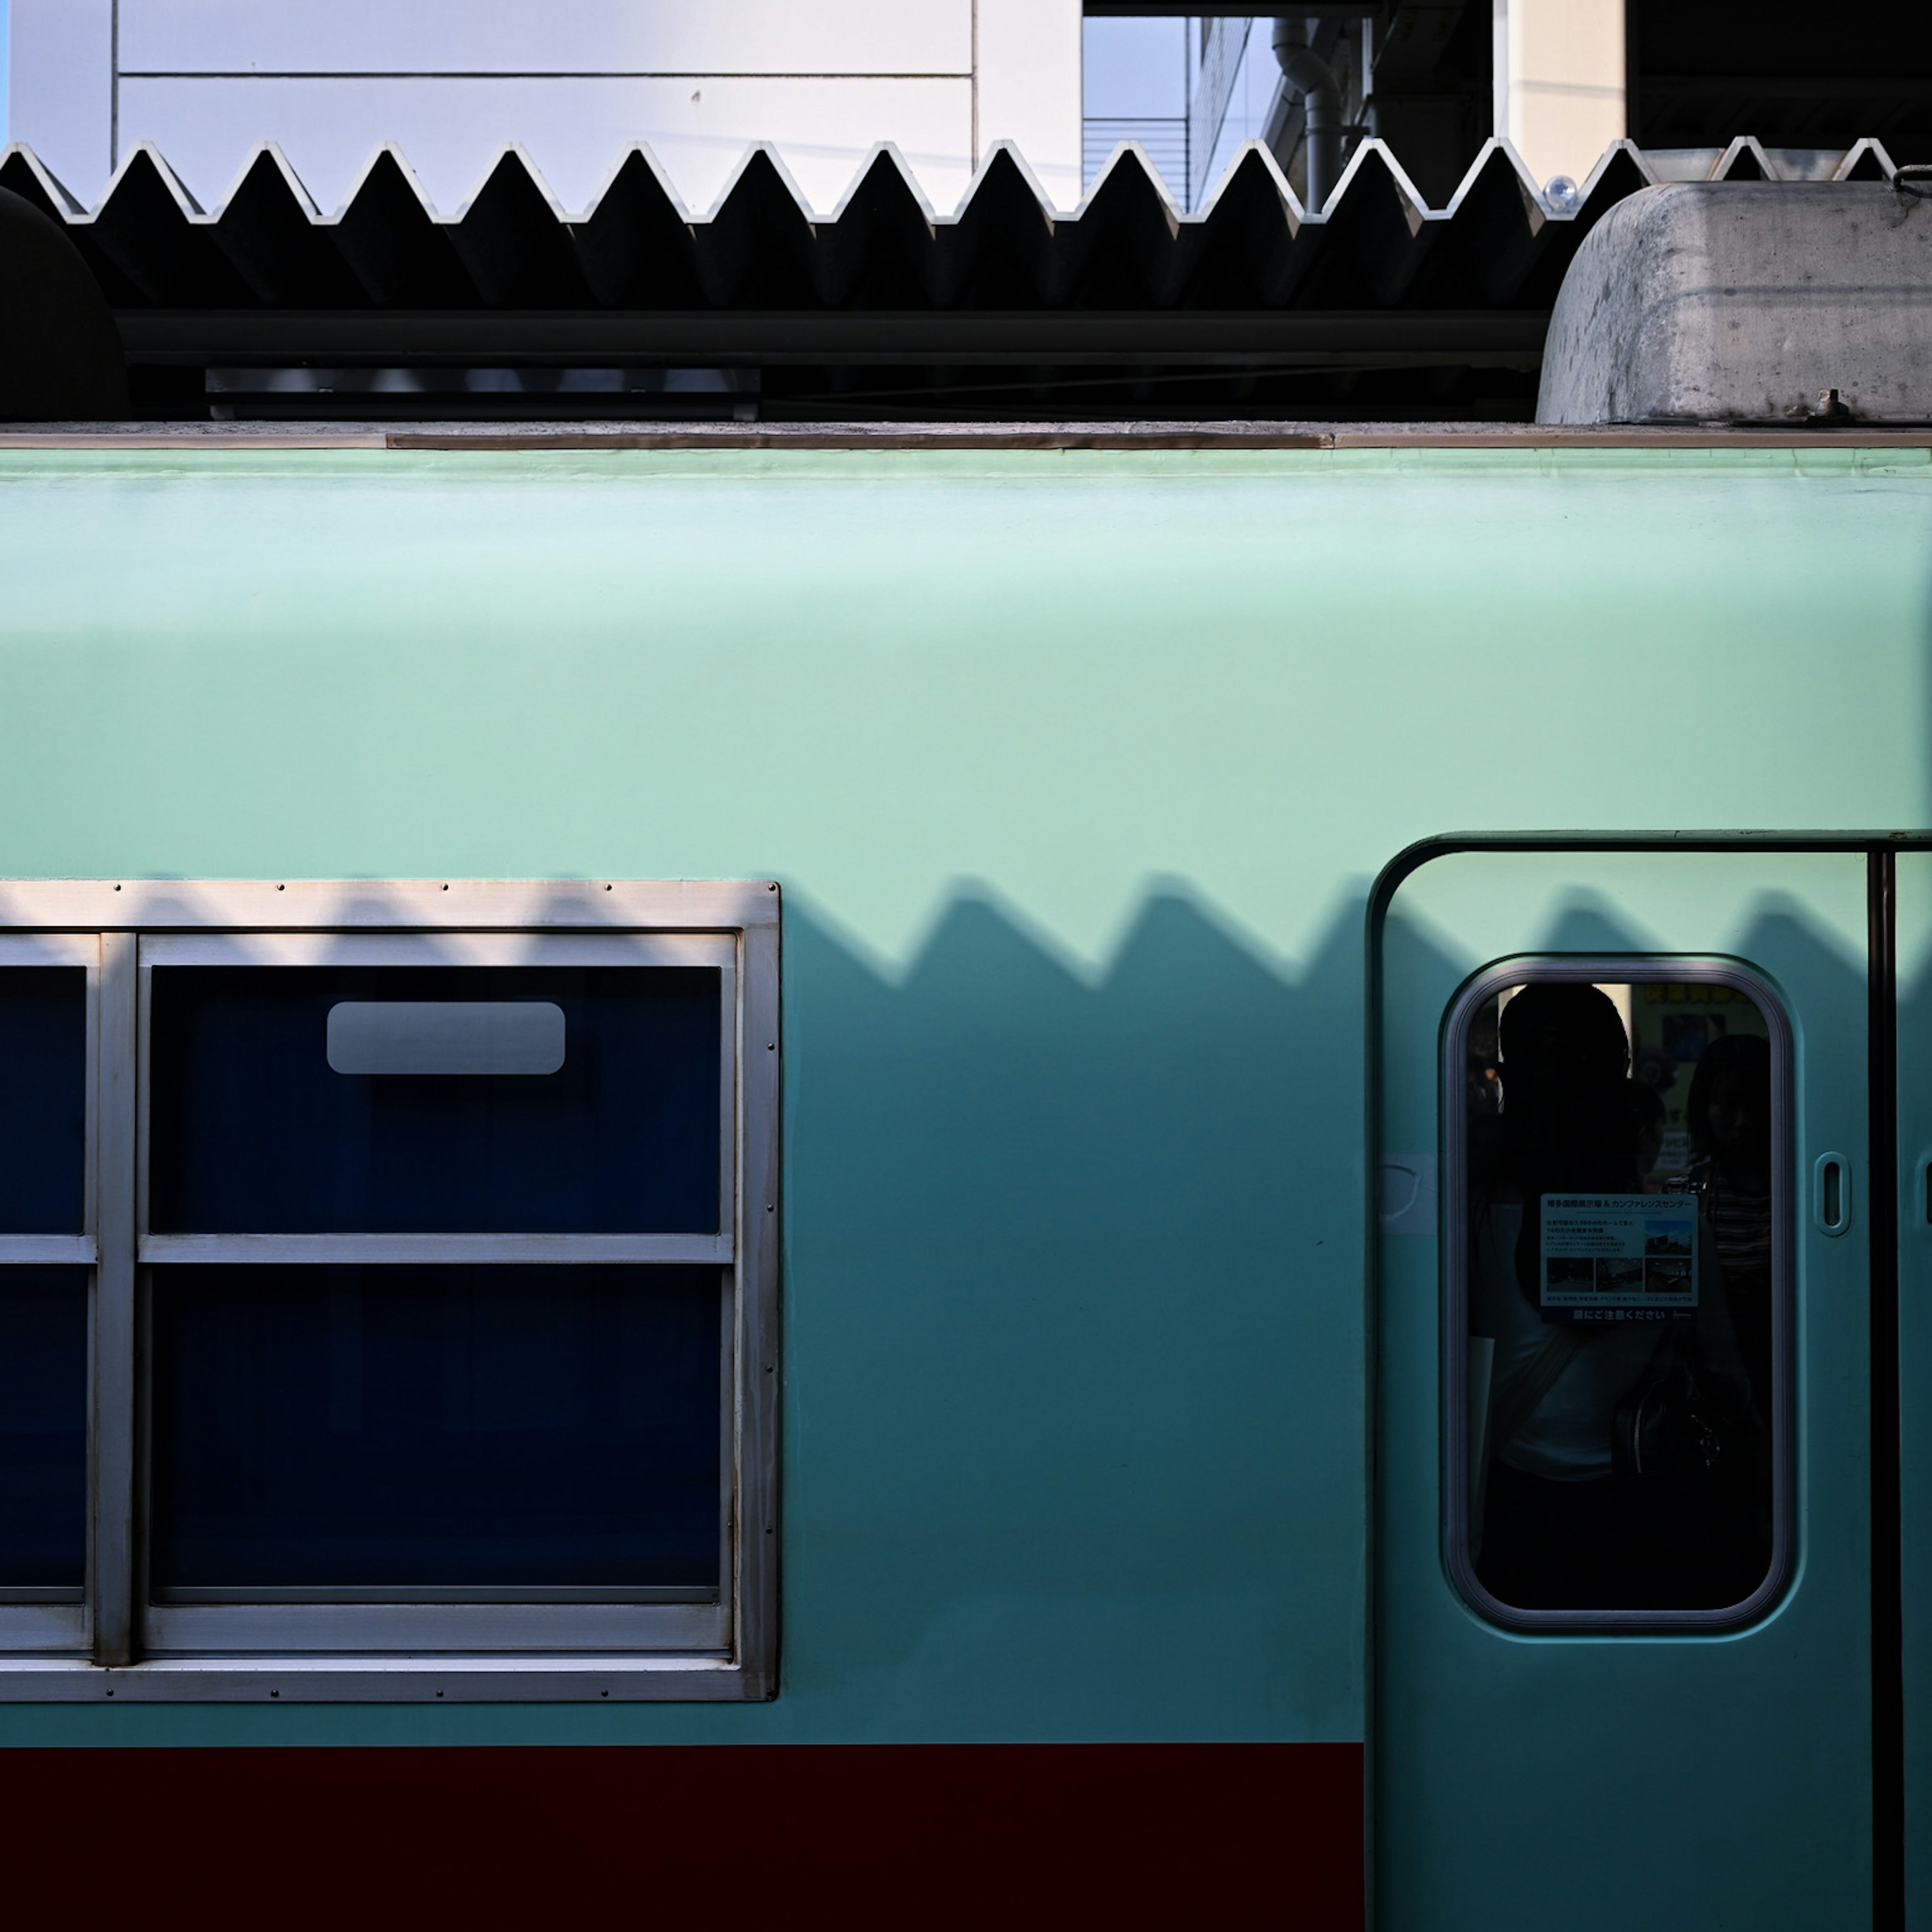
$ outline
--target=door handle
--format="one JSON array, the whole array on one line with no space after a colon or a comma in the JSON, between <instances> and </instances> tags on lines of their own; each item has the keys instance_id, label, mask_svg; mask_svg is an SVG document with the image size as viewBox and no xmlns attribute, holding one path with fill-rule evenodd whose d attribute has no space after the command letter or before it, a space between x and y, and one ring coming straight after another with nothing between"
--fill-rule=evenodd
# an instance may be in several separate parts
<instances>
[{"instance_id":1,"label":"door handle","mask_svg":"<svg viewBox=\"0 0 1932 1932\"><path fill-rule=\"evenodd\" d=\"M1830 1237L1842 1236L1851 1226L1852 1206L1852 1173L1850 1162L1840 1154L1827 1153L1820 1156L1814 1166L1813 1180L1813 1206L1814 1219L1820 1231Z\"/></svg>"}]
</instances>

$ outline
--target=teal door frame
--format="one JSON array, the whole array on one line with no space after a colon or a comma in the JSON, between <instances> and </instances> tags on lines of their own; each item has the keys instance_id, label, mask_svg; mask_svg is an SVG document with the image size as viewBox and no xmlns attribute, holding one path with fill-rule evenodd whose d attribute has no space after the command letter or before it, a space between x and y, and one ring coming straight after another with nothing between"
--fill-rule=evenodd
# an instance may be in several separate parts
<instances>
[{"instance_id":1,"label":"teal door frame","mask_svg":"<svg viewBox=\"0 0 1932 1932\"><path fill-rule=\"evenodd\" d=\"M1866 867L1868 1045L1870 1285L1871 1793L1874 1932L1906 1932L1908 1905L1900 1377L1897 853L1932 850L1932 831L1920 831L1450 833L1420 840L1396 854L1376 878L1366 908L1364 1243L1366 1264L1365 1426L1371 1476L1365 1617L1369 1714L1364 1774L1370 1923L1375 1923L1376 1723L1380 1643L1376 1624L1375 1520L1381 1509L1376 1411L1382 1286L1376 1186L1382 1136L1384 940L1387 914L1402 884L1429 862L1458 854L1862 854Z\"/></svg>"}]
</instances>

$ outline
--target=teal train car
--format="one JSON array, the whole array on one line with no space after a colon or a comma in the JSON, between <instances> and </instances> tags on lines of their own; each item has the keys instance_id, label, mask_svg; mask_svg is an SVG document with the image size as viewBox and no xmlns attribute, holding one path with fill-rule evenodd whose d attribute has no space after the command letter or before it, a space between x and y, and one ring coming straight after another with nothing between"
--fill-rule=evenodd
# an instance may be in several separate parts
<instances>
[{"instance_id":1,"label":"teal train car","mask_svg":"<svg viewBox=\"0 0 1932 1932\"><path fill-rule=\"evenodd\" d=\"M1932 444L1912 434L1287 434L1263 427L1196 448L1120 430L1053 448L1006 434L620 438L170 433L14 435L0 450L0 1742L14 1894L76 1918L494 1922L585 1911L893 1923L1606 1929L1922 1923L1930 1906L1932 1409ZM1577 1095L1610 1082L1628 1122L1587 1145Z\"/></svg>"}]
</instances>

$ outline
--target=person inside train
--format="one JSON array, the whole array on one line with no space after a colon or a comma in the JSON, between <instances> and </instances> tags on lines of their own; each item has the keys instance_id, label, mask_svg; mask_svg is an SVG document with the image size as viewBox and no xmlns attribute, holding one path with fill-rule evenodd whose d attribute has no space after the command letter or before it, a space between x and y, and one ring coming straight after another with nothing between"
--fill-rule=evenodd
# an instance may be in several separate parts
<instances>
[{"instance_id":1,"label":"person inside train","mask_svg":"<svg viewBox=\"0 0 1932 1932\"><path fill-rule=\"evenodd\" d=\"M1628 1039L1615 1004L1591 985L1551 982L1528 986L1507 1004L1500 1018L1502 1109L1484 1173L1472 1196L1470 1328L1492 1343L1486 1468L1474 1556L1478 1578L1499 1601L1522 1609L1719 1608L1743 1599L1763 1574L1768 1560L1760 1532L1766 1513L1731 1493L1757 1465L1746 1448L1749 1395L1708 1238L1700 1240L1696 1312L1685 1322L1547 1320L1542 1300L1541 1203L1547 1194L1641 1196L1636 1126L1628 1093Z\"/></svg>"},{"instance_id":2,"label":"person inside train","mask_svg":"<svg viewBox=\"0 0 1932 1932\"><path fill-rule=\"evenodd\" d=\"M1685 1105L1693 1160L1677 1186L1695 1194L1712 1234L1722 1271L1724 1298L1760 1416L1772 1414L1772 1060L1768 1042L1761 1036L1730 1034L1713 1040L1698 1058Z\"/></svg>"},{"instance_id":3,"label":"person inside train","mask_svg":"<svg viewBox=\"0 0 1932 1932\"><path fill-rule=\"evenodd\" d=\"M1661 1156L1666 1125L1666 1108L1654 1086L1634 1078L1626 1083L1625 1094L1636 1143L1636 1161L1640 1183L1648 1191L1658 1191L1660 1184L1653 1184L1649 1178L1658 1166Z\"/></svg>"}]
</instances>

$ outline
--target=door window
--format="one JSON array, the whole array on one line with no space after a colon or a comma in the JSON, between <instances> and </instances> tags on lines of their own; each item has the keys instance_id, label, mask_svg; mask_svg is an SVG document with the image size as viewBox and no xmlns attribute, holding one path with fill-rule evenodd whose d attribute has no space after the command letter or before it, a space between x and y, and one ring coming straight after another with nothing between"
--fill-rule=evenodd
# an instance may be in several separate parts
<instances>
[{"instance_id":1,"label":"door window","mask_svg":"<svg viewBox=\"0 0 1932 1932\"><path fill-rule=\"evenodd\" d=\"M1790 1188L1788 1029L1774 998L1755 976L1730 964L1600 962L1492 968L1463 991L1447 1027L1448 1542L1451 1574L1474 1607L1510 1627L1634 1629L1732 1625L1756 1614L1775 1594L1790 1562L1787 1328Z\"/></svg>"}]
</instances>

